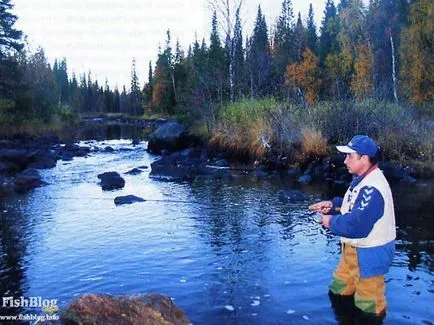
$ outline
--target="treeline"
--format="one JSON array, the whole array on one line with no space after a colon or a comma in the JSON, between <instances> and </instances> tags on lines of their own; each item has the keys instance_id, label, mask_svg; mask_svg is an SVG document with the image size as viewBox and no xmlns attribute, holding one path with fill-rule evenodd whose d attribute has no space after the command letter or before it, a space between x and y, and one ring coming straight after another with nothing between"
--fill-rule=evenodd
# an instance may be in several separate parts
<instances>
[{"instance_id":1,"label":"treeline","mask_svg":"<svg viewBox=\"0 0 434 325\"><path fill-rule=\"evenodd\" d=\"M78 76L74 74L68 76L68 71L66 59L56 61L51 65L48 61L43 49L39 48L33 53L27 52L23 40L23 33L15 29L14 25L18 17L12 13L13 5L10 0L1 0L0 5L0 125L8 127L7 131L18 132L23 124L30 123L38 125L59 121L70 122L80 114L109 113L120 113L134 115L143 114L143 108L139 107L141 100L136 99L141 96L138 84L134 60L133 65L131 90L127 91L125 85L121 92L117 89L111 89L106 81L104 85L99 85L97 80L93 80L91 72ZM23 131L27 131L25 127Z\"/></svg>"},{"instance_id":2,"label":"treeline","mask_svg":"<svg viewBox=\"0 0 434 325\"><path fill-rule=\"evenodd\" d=\"M74 113L120 113L139 115L144 113L177 114L203 117L207 122L209 131L214 128L225 104L242 99L274 98L280 101L308 106L321 101L342 101L366 98L414 104L431 108L434 97L434 59L433 3L429 0L371 0L367 9L361 0L341 0L336 7L333 0L327 0L321 26L316 27L313 8L311 4L307 20L303 21L300 14L295 18L291 0L283 0L278 20L269 24L259 6L252 34L245 34L241 14L241 0L208 1L214 9L210 39L196 40L185 53L177 41L174 49L169 30L165 45L158 54L156 64L149 63L148 81L142 89L137 78L135 59L132 63L130 88L110 89L107 80L103 86L92 78L91 72L80 76L69 76L66 59L49 64L42 48L33 53L26 53L21 41L22 33L13 27L17 17L11 13L13 6L10 0L1 0L0 5L0 21L2 28L0 35L0 120L3 124L18 119L41 119L45 121L55 115L67 117Z\"/></svg>"},{"instance_id":3,"label":"treeline","mask_svg":"<svg viewBox=\"0 0 434 325\"><path fill-rule=\"evenodd\" d=\"M201 113L212 125L220 104L246 98L251 99L271 97L281 101L308 105L321 101L336 101L373 99L432 106L434 95L434 55L433 2L429 0L371 0L367 9L361 0L341 0L336 7L333 0L327 0L323 18L318 32L315 23L313 8L310 4L307 22L302 21L300 13L295 19L291 0L283 0L279 17L270 28L259 5L252 35L244 35L242 19L240 15L242 0L229 2L209 1L215 10L212 19L212 30L209 42L196 40L184 54L178 43L173 50L169 31L165 47L159 52L154 71L150 62L149 80L143 91L144 106L156 111L171 113L183 109L190 112ZM221 28L225 32L223 42L219 33Z\"/></svg>"},{"instance_id":4,"label":"treeline","mask_svg":"<svg viewBox=\"0 0 434 325\"><path fill-rule=\"evenodd\" d=\"M38 119L42 122L47 122L54 116L60 117L64 120L73 118L73 114L111 113L138 114L138 110L132 111L131 94L126 92L125 85L121 93L117 89L111 90L107 81L104 86L100 86L97 80L93 81L91 73L81 75L78 81L74 73L72 78L68 78L66 59L55 61L52 67L48 62L43 49L39 48L34 54L26 54L23 50L14 56L2 61L3 68L7 67L11 76L16 77L5 81L6 86L0 100L0 122L7 123L34 119Z\"/></svg>"}]
</instances>

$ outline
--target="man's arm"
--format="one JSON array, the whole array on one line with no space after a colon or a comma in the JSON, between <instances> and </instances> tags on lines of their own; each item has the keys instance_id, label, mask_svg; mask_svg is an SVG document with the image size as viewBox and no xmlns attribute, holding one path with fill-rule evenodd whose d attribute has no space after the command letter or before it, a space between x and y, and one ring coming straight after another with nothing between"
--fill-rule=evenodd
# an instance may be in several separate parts
<instances>
[{"instance_id":1,"label":"man's arm","mask_svg":"<svg viewBox=\"0 0 434 325\"><path fill-rule=\"evenodd\" d=\"M334 197L331 201L323 201L313 204L308 207L308 209L314 211L324 214L333 214L340 210L340 208L342 204L342 198L338 197Z\"/></svg>"},{"instance_id":2,"label":"man's arm","mask_svg":"<svg viewBox=\"0 0 434 325\"><path fill-rule=\"evenodd\" d=\"M349 238L363 238L368 236L375 223L384 213L384 200L380 192L373 187L364 186L360 191L352 210L346 213L323 218L323 225L331 230L334 234Z\"/></svg>"}]
</instances>

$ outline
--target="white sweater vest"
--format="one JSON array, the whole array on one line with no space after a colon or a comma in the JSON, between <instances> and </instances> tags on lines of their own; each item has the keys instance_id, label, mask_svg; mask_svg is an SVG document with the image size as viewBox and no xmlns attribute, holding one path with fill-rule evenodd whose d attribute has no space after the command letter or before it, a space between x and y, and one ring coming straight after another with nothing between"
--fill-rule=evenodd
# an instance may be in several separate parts
<instances>
[{"instance_id":1,"label":"white sweater vest","mask_svg":"<svg viewBox=\"0 0 434 325\"><path fill-rule=\"evenodd\" d=\"M396 238L395 218L393 200L391 190L389 185L381 170L377 168L365 176L358 185L354 187L352 191L348 189L344 197L341 209L341 213L344 214L351 210L362 188L366 186L373 187L379 191L384 200L384 213L376 222L367 237L363 238L353 239L343 237L341 238L342 242L358 247L374 247L383 245L390 242Z\"/></svg>"}]
</instances>

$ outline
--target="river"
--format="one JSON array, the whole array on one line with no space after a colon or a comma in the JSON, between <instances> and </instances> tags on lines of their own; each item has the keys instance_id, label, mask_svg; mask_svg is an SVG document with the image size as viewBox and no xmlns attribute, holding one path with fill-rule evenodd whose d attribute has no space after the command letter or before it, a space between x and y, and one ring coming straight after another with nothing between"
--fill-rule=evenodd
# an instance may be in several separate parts
<instances>
[{"instance_id":1,"label":"river","mask_svg":"<svg viewBox=\"0 0 434 325\"><path fill-rule=\"evenodd\" d=\"M150 163L159 157L146 152L145 140L134 146L129 138L99 141L86 141L86 145L93 147L113 146L114 152L95 151L86 158L76 158L69 162L58 161L56 168L40 171L49 184L24 194L0 198L0 292L2 297L39 296L45 299L56 299L63 308L74 298L85 293L134 294L157 292L170 296L194 324L337 324L327 293L329 282L340 257L339 239L323 229L307 211L305 203L284 203L279 200L279 190L299 185L278 177L263 179L248 177L215 180L199 179L189 183L177 183L157 180L149 177ZM433 184L419 181L416 185L393 185L398 229L397 252L387 279L388 312L384 324L434 324L434 312L432 305L434 289L433 265L434 251ZM107 171L119 171L127 183L122 190L104 192L98 184L97 174ZM334 194L323 184L300 187L304 192L319 198ZM142 197L148 201L117 207L112 200L117 196L130 194ZM143 173L139 175L123 174L135 167L142 167Z\"/></svg>"}]
</instances>

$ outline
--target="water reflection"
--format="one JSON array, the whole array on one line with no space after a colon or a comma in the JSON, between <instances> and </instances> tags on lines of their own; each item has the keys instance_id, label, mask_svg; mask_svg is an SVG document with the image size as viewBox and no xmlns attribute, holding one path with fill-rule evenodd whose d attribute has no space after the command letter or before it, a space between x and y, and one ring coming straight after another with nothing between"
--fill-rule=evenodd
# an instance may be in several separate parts
<instances>
[{"instance_id":1,"label":"water reflection","mask_svg":"<svg viewBox=\"0 0 434 325\"><path fill-rule=\"evenodd\" d=\"M90 123L85 123L79 128L72 130L64 130L59 137L64 140L95 140L99 141L121 139L131 139L133 142L141 140L146 140L151 132L154 131L154 127L142 127L138 125L128 124L119 124L97 123L94 122Z\"/></svg>"}]
</instances>

